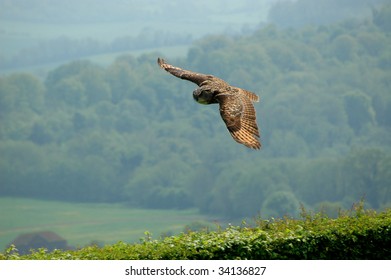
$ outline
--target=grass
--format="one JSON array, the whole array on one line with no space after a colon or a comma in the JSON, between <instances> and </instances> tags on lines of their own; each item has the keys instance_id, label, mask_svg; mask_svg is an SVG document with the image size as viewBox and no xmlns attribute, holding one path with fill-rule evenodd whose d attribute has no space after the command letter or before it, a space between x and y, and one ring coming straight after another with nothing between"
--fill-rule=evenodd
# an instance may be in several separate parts
<instances>
[{"instance_id":1,"label":"grass","mask_svg":"<svg viewBox=\"0 0 391 280\"><path fill-rule=\"evenodd\" d=\"M130 242L135 242L144 237L144 233L147 231L152 233L154 238L158 238L161 233L170 233L175 234L183 231L184 227L192 222L206 220L206 217L198 214L196 210L155 210L131 209L119 204L103 204L71 203L15 198L0 198L0 211L2 214L0 217L0 252L16 237L20 234L38 231L49 230L55 232L67 240L69 245L79 247L89 244L92 241L98 241L105 244L111 244L119 241Z\"/></svg>"}]
</instances>

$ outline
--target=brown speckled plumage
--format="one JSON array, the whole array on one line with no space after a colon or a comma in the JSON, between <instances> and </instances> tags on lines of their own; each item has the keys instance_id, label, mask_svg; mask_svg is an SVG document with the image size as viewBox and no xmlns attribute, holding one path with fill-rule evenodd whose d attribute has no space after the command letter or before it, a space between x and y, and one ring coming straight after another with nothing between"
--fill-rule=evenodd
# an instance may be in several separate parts
<instances>
[{"instance_id":1,"label":"brown speckled plumage","mask_svg":"<svg viewBox=\"0 0 391 280\"><path fill-rule=\"evenodd\" d=\"M200 86L193 92L193 96L196 101L203 104L209 104L218 103L220 107L220 114L226 125L231 135L235 141L253 149L260 149L261 145L259 139L260 135L256 121L256 112L252 102L259 102L259 97L253 93L243 89L231 86L222 79L209 75L194 72L182 69L171 65L167 63L159 57L157 61L160 67L176 77L190 81Z\"/></svg>"}]
</instances>

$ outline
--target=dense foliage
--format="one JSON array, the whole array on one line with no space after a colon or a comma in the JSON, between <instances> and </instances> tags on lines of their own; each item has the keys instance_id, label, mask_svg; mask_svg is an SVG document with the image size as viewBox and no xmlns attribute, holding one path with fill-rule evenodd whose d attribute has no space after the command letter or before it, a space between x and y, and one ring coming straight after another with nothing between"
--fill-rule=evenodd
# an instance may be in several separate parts
<instances>
[{"instance_id":1,"label":"dense foliage","mask_svg":"<svg viewBox=\"0 0 391 280\"><path fill-rule=\"evenodd\" d=\"M391 211L380 213L370 212L359 209L352 215L342 215L337 219L330 219L319 214L315 215L304 213L303 219L297 220L287 218L273 221L258 221L257 227L249 227L244 224L240 227L231 226L223 230L208 232L204 231L184 233L180 235L153 241L148 233L145 238L140 244L127 244L123 242L119 242L113 245L107 245L101 248L92 246L73 251L64 251L56 250L49 253L44 249L36 251L29 255L20 256L11 246L4 254L0 254L0 259L80 259L117 260L121 259L146 260L158 259L162 260L185 259L218 259L222 260L243 259L378 259L391 259Z\"/></svg>"},{"instance_id":2,"label":"dense foliage","mask_svg":"<svg viewBox=\"0 0 391 280\"><path fill-rule=\"evenodd\" d=\"M0 196L23 196L70 201L123 201L132 206L151 208L181 208L196 207L204 213L213 213L228 217L263 216L297 215L300 201L310 208L322 208L332 214L364 196L369 207L380 209L390 205L391 163L391 63L389 18L391 9L389 5L373 12L371 19L346 21L335 25L306 27L301 29L280 29L272 25L264 27L249 35L236 36L209 36L195 43L190 49L186 58L169 61L182 67L219 76L232 84L259 93L262 102L256 104L263 145L261 152L248 150L231 139L220 117L216 106L201 106L192 100L193 85L167 75L156 64L157 53L136 57L126 55L119 57L107 69L86 61L74 61L52 70L43 82L29 73L15 73L0 78Z\"/></svg>"}]
</instances>

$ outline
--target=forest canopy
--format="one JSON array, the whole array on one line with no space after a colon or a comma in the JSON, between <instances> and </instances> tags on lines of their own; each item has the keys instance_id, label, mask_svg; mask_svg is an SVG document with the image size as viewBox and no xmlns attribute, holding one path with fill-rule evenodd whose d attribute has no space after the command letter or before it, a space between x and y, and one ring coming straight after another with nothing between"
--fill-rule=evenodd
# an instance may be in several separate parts
<instances>
[{"instance_id":1,"label":"forest canopy","mask_svg":"<svg viewBox=\"0 0 391 280\"><path fill-rule=\"evenodd\" d=\"M339 208L349 208L352 203L364 197L369 207L379 209L391 206L391 63L390 4L374 11L372 17L344 21L338 24L309 26L296 29L283 29L269 24L250 34L233 36L219 35L205 37L192 44L187 57L169 60L172 64L196 71L216 75L235 85L257 93L262 100L256 107L263 146L260 152L248 150L232 141L219 115L217 107L196 105L191 96L194 85L170 77L156 65L156 58L165 54L151 53L139 56L122 55L106 68L85 60L74 61L55 68L42 80L29 73L15 73L0 77L0 195L82 202L123 202L132 207L175 209L197 208L203 213L234 217L297 215L300 203L312 208L320 208L334 215Z\"/></svg>"}]
</instances>

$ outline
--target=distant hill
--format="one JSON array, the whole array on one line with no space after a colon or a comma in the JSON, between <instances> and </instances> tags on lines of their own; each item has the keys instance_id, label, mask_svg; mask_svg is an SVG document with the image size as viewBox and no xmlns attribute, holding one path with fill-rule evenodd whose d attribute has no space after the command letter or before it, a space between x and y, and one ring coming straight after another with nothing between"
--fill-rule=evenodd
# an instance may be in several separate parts
<instances>
[{"instance_id":1,"label":"distant hill","mask_svg":"<svg viewBox=\"0 0 391 280\"><path fill-rule=\"evenodd\" d=\"M319 0L315 1L311 0L299 0L295 1L281 1L274 4L271 9L268 16L268 21L283 27L301 27L311 25L326 25L348 19L357 19L370 16L372 13L373 9L379 8L383 3L391 2L388 0Z\"/></svg>"}]
</instances>

